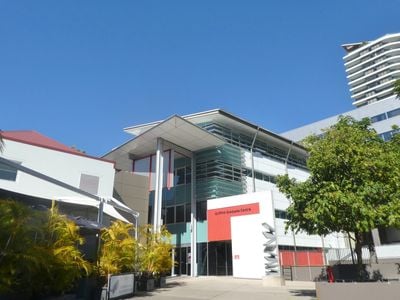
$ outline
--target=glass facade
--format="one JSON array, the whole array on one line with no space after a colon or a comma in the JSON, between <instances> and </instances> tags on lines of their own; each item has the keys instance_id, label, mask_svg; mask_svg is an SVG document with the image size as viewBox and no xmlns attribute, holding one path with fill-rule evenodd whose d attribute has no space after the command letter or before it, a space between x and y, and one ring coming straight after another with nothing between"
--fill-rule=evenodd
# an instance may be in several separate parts
<instances>
[{"instance_id":1,"label":"glass facade","mask_svg":"<svg viewBox=\"0 0 400 300\"><path fill-rule=\"evenodd\" d=\"M208 242L207 229L207 200L236 195L246 193L247 178L253 176L252 170L245 167L243 150L249 150L252 142L252 137L231 130L215 123L209 123L200 125L206 130L225 139L229 143L222 146L211 148L193 153L195 160L195 189L197 220L197 251L198 275L232 275L232 248L231 241ZM192 179L191 159L181 157L174 160L174 187L163 189L162 206L162 220L172 234L172 241L175 246L175 274L190 274L191 210ZM284 149L268 144L263 141L256 140L254 150L262 155L283 162L287 159L288 149ZM275 183L277 178L273 175L256 171L254 175L256 179ZM305 168L305 159L290 154L289 159L290 164ZM150 194L149 221L152 222L152 207L154 200L154 190ZM276 211L277 217L286 218L285 211Z\"/></svg>"},{"instance_id":2,"label":"glass facade","mask_svg":"<svg viewBox=\"0 0 400 300\"><path fill-rule=\"evenodd\" d=\"M236 132L219 124L215 123L203 123L198 125L210 132L224 139L230 144L237 146L243 149L250 150L252 145L253 137L240 132ZM282 149L276 145L262 141L257 139L254 145L254 152L257 152L264 156L275 159L284 163L286 160L288 149ZM289 154L288 163L297 167L306 168L306 159L293 154Z\"/></svg>"}]
</instances>

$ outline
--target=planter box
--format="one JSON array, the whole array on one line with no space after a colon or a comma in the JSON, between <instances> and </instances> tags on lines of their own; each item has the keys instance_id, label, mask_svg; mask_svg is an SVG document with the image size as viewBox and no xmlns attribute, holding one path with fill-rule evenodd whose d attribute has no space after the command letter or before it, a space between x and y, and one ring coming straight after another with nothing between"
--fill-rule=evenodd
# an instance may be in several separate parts
<instances>
[{"instance_id":1,"label":"planter box","mask_svg":"<svg viewBox=\"0 0 400 300\"><path fill-rule=\"evenodd\" d=\"M138 286L137 284L138 291L150 291L154 290L155 286L155 280L153 279L139 279L138 282Z\"/></svg>"},{"instance_id":2,"label":"planter box","mask_svg":"<svg viewBox=\"0 0 400 300\"><path fill-rule=\"evenodd\" d=\"M400 293L400 282L366 282L344 283L337 283L316 282L316 291L317 299L326 300L338 300L336 299L347 300L359 299L368 300L382 299L389 300L398 300Z\"/></svg>"},{"instance_id":3,"label":"planter box","mask_svg":"<svg viewBox=\"0 0 400 300\"><path fill-rule=\"evenodd\" d=\"M166 287L166 277L162 276L155 279L155 284L156 288L162 288Z\"/></svg>"}]
</instances>

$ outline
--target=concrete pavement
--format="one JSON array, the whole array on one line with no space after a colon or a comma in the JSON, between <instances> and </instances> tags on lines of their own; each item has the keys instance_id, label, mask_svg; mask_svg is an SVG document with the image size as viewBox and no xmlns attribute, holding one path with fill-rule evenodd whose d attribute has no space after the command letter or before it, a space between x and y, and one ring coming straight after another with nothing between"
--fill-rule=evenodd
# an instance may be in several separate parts
<instances>
[{"instance_id":1,"label":"concrete pavement","mask_svg":"<svg viewBox=\"0 0 400 300\"><path fill-rule=\"evenodd\" d=\"M186 277L175 277L167 279L167 287L155 290L151 292L139 292L132 299L155 299L164 300L177 299L200 300L208 299L219 300L238 300L244 299L248 300L269 299L279 300L290 299L306 300L311 299L316 299L315 292L315 284L311 282L304 283L288 282L286 286L280 287L264 287L261 280L257 280L239 279L231 277L217 277L211 276L209 277L200 277L196 278Z\"/></svg>"}]
</instances>

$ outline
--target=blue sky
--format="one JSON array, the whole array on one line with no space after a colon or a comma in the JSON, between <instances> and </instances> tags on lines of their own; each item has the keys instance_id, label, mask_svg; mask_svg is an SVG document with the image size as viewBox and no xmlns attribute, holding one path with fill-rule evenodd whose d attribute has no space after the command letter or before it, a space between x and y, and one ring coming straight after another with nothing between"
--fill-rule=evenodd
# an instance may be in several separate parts
<instances>
[{"instance_id":1,"label":"blue sky","mask_svg":"<svg viewBox=\"0 0 400 300\"><path fill-rule=\"evenodd\" d=\"M340 44L374 39L384 34L400 31L399 16L400 0L370 1L320 1L315 0L267 1L206 0L200 1L149 0L103 1L12 1L0 0L0 76L1 130L34 129L67 145L73 145L93 155L101 155L131 137L122 131L124 127L157 120L176 114L182 115L215 108L221 108L275 132L282 132L352 108L342 60L344 52Z\"/></svg>"}]
</instances>

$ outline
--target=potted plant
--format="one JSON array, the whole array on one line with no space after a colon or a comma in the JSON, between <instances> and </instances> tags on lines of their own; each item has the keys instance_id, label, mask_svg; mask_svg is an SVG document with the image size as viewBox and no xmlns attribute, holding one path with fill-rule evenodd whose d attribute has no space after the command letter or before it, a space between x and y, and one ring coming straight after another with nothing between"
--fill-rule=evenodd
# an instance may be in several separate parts
<instances>
[{"instance_id":1,"label":"potted plant","mask_svg":"<svg viewBox=\"0 0 400 300\"><path fill-rule=\"evenodd\" d=\"M119 274L129 272L133 272L136 268L136 256L137 242L133 235L134 228L132 224L127 224L121 221L115 221L107 228L102 229L100 239L100 251L97 263L98 287L100 292L107 283L108 276L114 274Z\"/></svg>"},{"instance_id":2,"label":"potted plant","mask_svg":"<svg viewBox=\"0 0 400 300\"><path fill-rule=\"evenodd\" d=\"M156 286L160 287L165 285L165 274L171 269L172 263L171 251L172 247L170 239L171 239L171 235L168 231L165 226L161 227L159 232L154 232L151 225L147 225L140 228L140 236L138 248L139 250L139 263L140 279L139 288L142 290L151 290Z\"/></svg>"}]
</instances>

